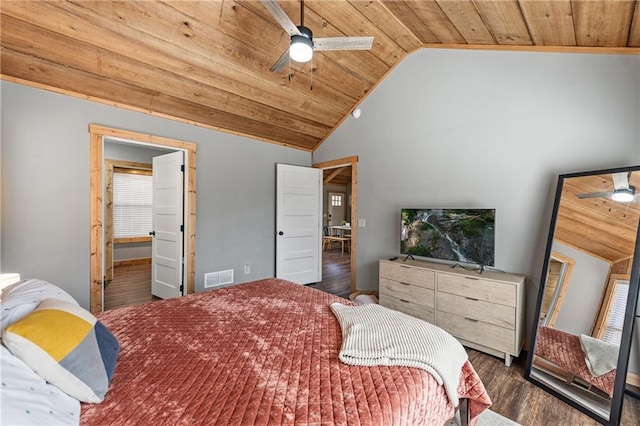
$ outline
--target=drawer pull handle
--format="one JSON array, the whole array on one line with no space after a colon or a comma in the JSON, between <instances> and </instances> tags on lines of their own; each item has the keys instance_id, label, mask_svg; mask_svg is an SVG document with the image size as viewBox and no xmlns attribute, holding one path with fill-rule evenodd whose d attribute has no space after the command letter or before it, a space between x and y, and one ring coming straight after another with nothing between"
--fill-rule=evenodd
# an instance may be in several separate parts
<instances>
[{"instance_id":1,"label":"drawer pull handle","mask_svg":"<svg viewBox=\"0 0 640 426\"><path fill-rule=\"evenodd\" d=\"M466 320L476 323L480 321L478 320L466 317L465 318Z\"/></svg>"},{"instance_id":2,"label":"drawer pull handle","mask_svg":"<svg viewBox=\"0 0 640 426\"><path fill-rule=\"evenodd\" d=\"M403 299L399 299L400 301L406 303L411 303L408 301Z\"/></svg>"},{"instance_id":3,"label":"drawer pull handle","mask_svg":"<svg viewBox=\"0 0 640 426\"><path fill-rule=\"evenodd\" d=\"M465 299L473 301L479 301L479 299L475 298L465 297Z\"/></svg>"},{"instance_id":4,"label":"drawer pull handle","mask_svg":"<svg viewBox=\"0 0 640 426\"><path fill-rule=\"evenodd\" d=\"M474 280L479 280L479 278L473 277L467 277L469 276L465 277L465 279Z\"/></svg>"},{"instance_id":5,"label":"drawer pull handle","mask_svg":"<svg viewBox=\"0 0 640 426\"><path fill-rule=\"evenodd\" d=\"M400 282L401 285L410 286L411 284L403 282Z\"/></svg>"}]
</instances>

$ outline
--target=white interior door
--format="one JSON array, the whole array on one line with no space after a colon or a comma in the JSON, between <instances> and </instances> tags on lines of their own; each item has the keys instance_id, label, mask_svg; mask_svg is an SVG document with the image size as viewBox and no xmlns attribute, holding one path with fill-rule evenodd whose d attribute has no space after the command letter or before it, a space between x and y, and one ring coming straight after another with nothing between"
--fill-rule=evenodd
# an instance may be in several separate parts
<instances>
[{"instance_id":1,"label":"white interior door","mask_svg":"<svg viewBox=\"0 0 640 426\"><path fill-rule=\"evenodd\" d=\"M319 282L322 278L321 249L321 208L322 170L314 168L277 164L276 224L276 277L302 284Z\"/></svg>"},{"instance_id":2,"label":"white interior door","mask_svg":"<svg viewBox=\"0 0 640 426\"><path fill-rule=\"evenodd\" d=\"M328 210L329 216L328 226L340 226L345 219L346 213L346 193L338 192L328 192L328 202L329 206Z\"/></svg>"},{"instance_id":3,"label":"white interior door","mask_svg":"<svg viewBox=\"0 0 640 426\"><path fill-rule=\"evenodd\" d=\"M184 162L182 150L159 156L153 158L153 201L152 214L153 222L152 255L152 294L163 299L178 297L182 295L183 283L183 187L183 168Z\"/></svg>"}]
</instances>

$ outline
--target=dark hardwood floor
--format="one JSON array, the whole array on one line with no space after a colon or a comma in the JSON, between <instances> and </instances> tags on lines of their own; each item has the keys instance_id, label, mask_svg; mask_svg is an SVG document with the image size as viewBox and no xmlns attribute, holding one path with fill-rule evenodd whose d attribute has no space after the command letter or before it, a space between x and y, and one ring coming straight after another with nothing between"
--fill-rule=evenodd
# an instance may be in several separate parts
<instances>
[{"instance_id":1,"label":"dark hardwood floor","mask_svg":"<svg viewBox=\"0 0 640 426\"><path fill-rule=\"evenodd\" d=\"M525 352L508 367L504 366L504 361L486 354L467 348L470 360L484 384L493 402L492 410L525 426L552 425L570 425L583 426L600 424L586 415L564 403L526 380L524 376L526 356ZM626 395L623 405L623 412L622 419L620 424L624 426L637 426L640 422L640 401Z\"/></svg>"},{"instance_id":2,"label":"dark hardwood floor","mask_svg":"<svg viewBox=\"0 0 640 426\"><path fill-rule=\"evenodd\" d=\"M104 294L106 310L145 303L159 299L151 295L151 264L145 265L123 266L114 267L114 279L106 285ZM348 299L350 292L350 253L341 254L339 250L323 251L323 281L309 286Z\"/></svg>"},{"instance_id":3,"label":"dark hardwood floor","mask_svg":"<svg viewBox=\"0 0 640 426\"><path fill-rule=\"evenodd\" d=\"M322 282L308 285L308 286L348 299L350 292L351 273L350 264L350 254L345 252L341 255L340 250L335 250L331 251L322 251Z\"/></svg>"},{"instance_id":4,"label":"dark hardwood floor","mask_svg":"<svg viewBox=\"0 0 640 426\"><path fill-rule=\"evenodd\" d=\"M159 299L151 294L151 264L143 264L145 265L121 266L114 268L114 279L105 286L104 297L105 310L109 310L129 306L145 303Z\"/></svg>"}]
</instances>

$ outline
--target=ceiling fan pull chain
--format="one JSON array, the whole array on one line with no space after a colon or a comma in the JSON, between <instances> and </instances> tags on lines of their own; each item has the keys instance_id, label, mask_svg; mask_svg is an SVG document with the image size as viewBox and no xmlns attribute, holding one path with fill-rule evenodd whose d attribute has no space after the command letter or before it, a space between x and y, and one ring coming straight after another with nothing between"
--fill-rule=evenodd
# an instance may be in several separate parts
<instances>
[{"instance_id":1,"label":"ceiling fan pull chain","mask_svg":"<svg viewBox=\"0 0 640 426\"><path fill-rule=\"evenodd\" d=\"M313 88L313 76L314 72L313 63L313 59L312 57L310 64L310 89L312 92Z\"/></svg>"}]
</instances>

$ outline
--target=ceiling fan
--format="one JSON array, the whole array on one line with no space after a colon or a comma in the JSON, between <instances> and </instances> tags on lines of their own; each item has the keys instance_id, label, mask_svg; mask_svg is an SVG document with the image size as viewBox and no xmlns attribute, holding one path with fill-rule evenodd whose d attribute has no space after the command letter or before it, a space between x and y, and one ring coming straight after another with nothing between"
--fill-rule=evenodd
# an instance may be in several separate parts
<instances>
[{"instance_id":1,"label":"ceiling fan","mask_svg":"<svg viewBox=\"0 0 640 426\"><path fill-rule=\"evenodd\" d=\"M273 72L280 72L288 62L289 59L299 62L308 62L313 57L313 51L346 50L370 50L372 46L373 40L373 36L363 37L341 37L319 38L313 39L313 35L311 30L304 26L304 0L300 1L301 5L300 12L300 25L296 26L279 5L276 0L262 0L263 4L285 31L290 35L291 39L289 48L283 53L270 69Z\"/></svg>"},{"instance_id":2,"label":"ceiling fan","mask_svg":"<svg viewBox=\"0 0 640 426\"><path fill-rule=\"evenodd\" d=\"M618 202L627 203L634 200L636 192L636 188L629 184L629 179L630 173L624 172L619 173L612 173L614 187L614 191L599 192L595 192L582 194L578 194L577 197L581 199L588 198L597 198L599 197L610 198L614 201Z\"/></svg>"}]
</instances>

